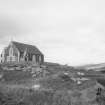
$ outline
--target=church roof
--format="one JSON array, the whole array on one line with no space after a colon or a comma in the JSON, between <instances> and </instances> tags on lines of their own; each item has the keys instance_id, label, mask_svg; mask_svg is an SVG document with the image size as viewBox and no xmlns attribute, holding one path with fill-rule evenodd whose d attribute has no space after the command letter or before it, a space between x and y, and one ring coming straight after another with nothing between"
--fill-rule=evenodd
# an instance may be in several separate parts
<instances>
[{"instance_id":1,"label":"church roof","mask_svg":"<svg viewBox=\"0 0 105 105\"><path fill-rule=\"evenodd\" d=\"M27 50L27 53L36 54L42 54L43 55L41 52L36 46L22 43L13 41L12 42L17 48L20 52L25 52L23 51Z\"/></svg>"}]
</instances>

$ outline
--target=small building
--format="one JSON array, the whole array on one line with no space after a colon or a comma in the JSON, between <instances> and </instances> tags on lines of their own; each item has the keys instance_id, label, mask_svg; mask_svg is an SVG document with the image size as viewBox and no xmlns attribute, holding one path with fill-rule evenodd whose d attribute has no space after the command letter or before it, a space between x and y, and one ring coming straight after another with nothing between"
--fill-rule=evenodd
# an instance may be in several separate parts
<instances>
[{"instance_id":1,"label":"small building","mask_svg":"<svg viewBox=\"0 0 105 105\"><path fill-rule=\"evenodd\" d=\"M0 56L1 59L0 60L1 63L16 62L33 62L37 64L42 64L44 61L44 56L40 50L35 46L31 45L18 42L12 41L11 41L7 47L3 50Z\"/></svg>"}]
</instances>

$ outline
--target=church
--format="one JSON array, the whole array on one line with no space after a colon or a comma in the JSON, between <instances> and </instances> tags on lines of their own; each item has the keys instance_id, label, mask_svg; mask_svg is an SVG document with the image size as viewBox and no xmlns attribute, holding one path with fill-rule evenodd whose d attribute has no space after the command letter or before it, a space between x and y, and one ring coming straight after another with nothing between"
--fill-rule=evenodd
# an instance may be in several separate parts
<instances>
[{"instance_id":1,"label":"church","mask_svg":"<svg viewBox=\"0 0 105 105\"><path fill-rule=\"evenodd\" d=\"M16 63L21 62L33 62L37 64L42 64L44 61L44 55L42 53L36 46L22 43L13 41L11 41L7 47L3 50L0 56L0 61L1 63L16 62Z\"/></svg>"}]
</instances>

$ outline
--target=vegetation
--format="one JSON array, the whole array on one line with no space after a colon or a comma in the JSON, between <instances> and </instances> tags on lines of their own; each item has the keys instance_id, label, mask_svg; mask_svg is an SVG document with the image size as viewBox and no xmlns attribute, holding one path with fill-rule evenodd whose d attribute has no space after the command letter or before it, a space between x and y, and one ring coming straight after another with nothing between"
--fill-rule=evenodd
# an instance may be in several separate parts
<instances>
[{"instance_id":1,"label":"vegetation","mask_svg":"<svg viewBox=\"0 0 105 105\"><path fill-rule=\"evenodd\" d=\"M48 74L41 78L34 78L32 73L31 70L18 70L12 71L4 70L2 69L3 65L1 66L0 71L1 69L0 74L4 76L1 78L0 87L0 105L91 105L100 104L105 105L105 99L104 94L91 101L83 99L86 97L83 94L84 91L89 89L89 88L93 89L94 85L96 85L96 80L105 87L105 83L103 79L104 78L98 78L98 76L101 77L101 72L99 75L96 71L95 74L93 71L89 72L85 71L81 69L78 70L72 67L70 67L66 65L63 65L48 63L43 66L42 65L42 70L48 71L47 72ZM86 76L87 77L92 78L92 80L83 81L82 84L77 85L77 83L73 80L71 78L74 74L75 76L75 78L80 76L77 75L77 71L86 73L84 77ZM28 67L32 68L32 64L31 67L28 63L28 65L21 65L21 68L27 69ZM33 84L34 86L35 84L39 84L41 87L38 89L32 88ZM18 67L16 64L14 65L7 65L10 69L11 67L13 68ZM91 77L95 76L94 77L94 78ZM65 75L63 74L66 73ZM68 76L67 74L68 72Z\"/></svg>"},{"instance_id":2,"label":"vegetation","mask_svg":"<svg viewBox=\"0 0 105 105\"><path fill-rule=\"evenodd\" d=\"M37 90L22 88L16 88L12 89L9 87L4 86L6 87L4 87L0 85L0 105L95 105L95 102L98 105L98 104L105 105L105 97L103 95L96 98L95 100L91 101L87 101L84 99L83 99L81 91L72 91L72 95L69 91L65 90L55 90L57 91L49 90Z\"/></svg>"},{"instance_id":3,"label":"vegetation","mask_svg":"<svg viewBox=\"0 0 105 105\"><path fill-rule=\"evenodd\" d=\"M18 89L14 89L10 90L12 89L7 89L7 91L0 91L0 101L1 105L44 105L45 103L49 105L51 104L52 100L52 96L53 94L51 92L47 91L36 91L30 90L23 88L25 89L19 88Z\"/></svg>"}]
</instances>

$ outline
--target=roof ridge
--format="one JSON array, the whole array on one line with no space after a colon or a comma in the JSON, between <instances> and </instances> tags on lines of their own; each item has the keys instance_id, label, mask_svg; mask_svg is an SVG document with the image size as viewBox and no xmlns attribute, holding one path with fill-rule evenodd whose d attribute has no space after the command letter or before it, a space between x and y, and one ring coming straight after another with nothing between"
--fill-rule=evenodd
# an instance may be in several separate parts
<instances>
[{"instance_id":1,"label":"roof ridge","mask_svg":"<svg viewBox=\"0 0 105 105\"><path fill-rule=\"evenodd\" d=\"M34 46L36 45L30 45L32 44L25 43L14 41L11 42L21 44L27 45Z\"/></svg>"},{"instance_id":2,"label":"roof ridge","mask_svg":"<svg viewBox=\"0 0 105 105\"><path fill-rule=\"evenodd\" d=\"M19 49L17 50L24 51L27 47L28 52L33 53L42 54L40 50L34 45L22 43L20 42L13 41L11 42L15 44L15 46Z\"/></svg>"}]
</instances>

